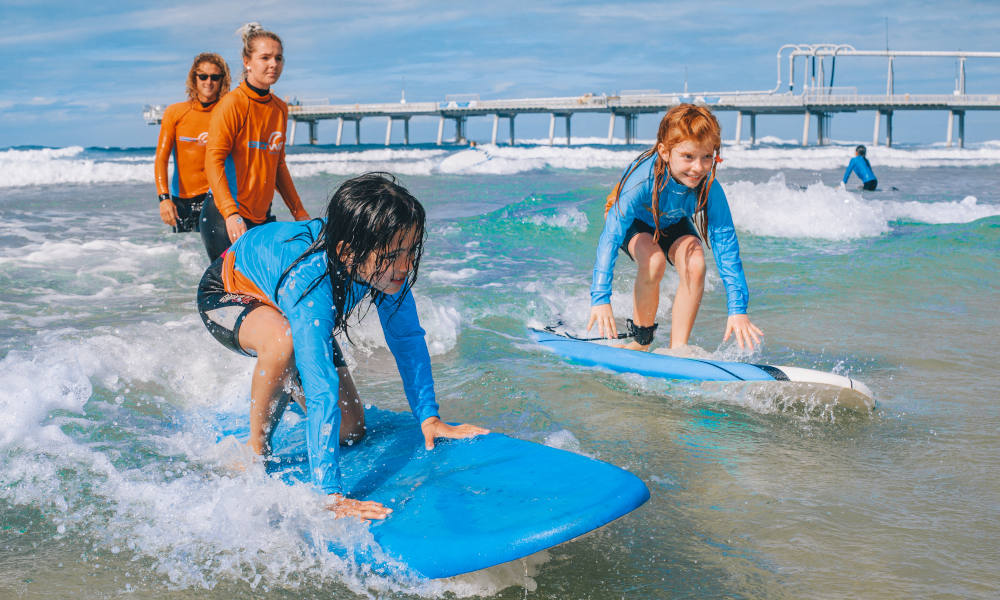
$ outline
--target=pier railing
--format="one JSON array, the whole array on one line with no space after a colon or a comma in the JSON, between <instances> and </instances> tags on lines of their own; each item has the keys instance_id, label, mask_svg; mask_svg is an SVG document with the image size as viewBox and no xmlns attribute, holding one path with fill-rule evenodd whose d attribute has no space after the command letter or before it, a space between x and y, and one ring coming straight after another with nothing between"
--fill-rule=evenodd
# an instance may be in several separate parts
<instances>
[{"instance_id":1,"label":"pier railing","mask_svg":"<svg viewBox=\"0 0 1000 600\"><path fill-rule=\"evenodd\" d=\"M389 145L394 121L403 121L404 144L409 144L409 121L413 118L439 118L437 144L442 143L444 123L449 120L455 123L455 142L464 142L466 119L493 115L492 143L496 143L499 121L506 118L510 127L509 144L515 143L514 120L518 114L550 113L549 142L553 143L557 117L565 120L566 144L571 142L571 117L577 113L609 113L608 144L612 142L616 119L624 119L626 145L635 142L637 117L642 114L661 112L683 102L705 105L716 111L737 111L736 142L740 141L744 115L750 119L750 144L756 143L756 115L803 115L803 145L808 144L810 120L815 118L817 143L824 144L832 115L841 112L873 111L875 115L874 145L879 143L881 118L885 117L885 139L887 146L892 144L892 115L897 110L933 110L949 112L947 143L951 146L954 122L958 120L958 144L963 146L965 112L971 110L1000 110L1000 94L965 94L965 63L968 58L1000 58L999 52L944 52L858 51L849 45L817 44L788 44L777 50L778 80L774 90L687 93L663 93L656 90L626 90L616 94L584 94L578 96L483 100L476 94L453 94L438 102L406 102L330 104L327 99L293 100L289 103L289 143L294 144L296 123L307 122L310 143L316 143L318 122L337 119L337 144L342 143L344 123L354 122L356 143L360 143L360 123L363 118L386 117L385 144ZM919 57L954 57L959 61L960 73L952 94L896 94L893 79L893 60ZM836 60L852 56L888 58L886 94L859 94L855 87L833 85ZM142 114L147 124L158 124L162 118L163 106L146 106ZM802 58L807 69L797 90L794 81L796 58ZM788 62L788 89L782 93L782 59L786 50ZM825 73L825 59L830 59L829 86Z\"/></svg>"}]
</instances>

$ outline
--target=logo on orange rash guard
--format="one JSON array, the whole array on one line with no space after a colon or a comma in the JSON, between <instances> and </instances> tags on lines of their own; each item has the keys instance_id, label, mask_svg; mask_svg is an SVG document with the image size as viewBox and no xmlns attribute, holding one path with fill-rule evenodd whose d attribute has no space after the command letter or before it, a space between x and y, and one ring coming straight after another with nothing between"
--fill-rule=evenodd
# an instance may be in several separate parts
<instances>
[{"instance_id":1,"label":"logo on orange rash guard","mask_svg":"<svg viewBox=\"0 0 1000 600\"><path fill-rule=\"evenodd\" d=\"M209 132L205 131L198 135L198 143L202 145L207 145L208 135L208 133Z\"/></svg>"},{"instance_id":2,"label":"logo on orange rash guard","mask_svg":"<svg viewBox=\"0 0 1000 600\"><path fill-rule=\"evenodd\" d=\"M179 141L196 143L200 145L207 145L208 133L209 132L205 131L200 134L196 137L178 136Z\"/></svg>"},{"instance_id":3,"label":"logo on orange rash guard","mask_svg":"<svg viewBox=\"0 0 1000 600\"><path fill-rule=\"evenodd\" d=\"M273 154L280 152L284 144L282 132L276 131L271 133L267 142L250 140L248 143L248 147L258 149L266 149Z\"/></svg>"},{"instance_id":4,"label":"logo on orange rash guard","mask_svg":"<svg viewBox=\"0 0 1000 600\"><path fill-rule=\"evenodd\" d=\"M278 131L274 131L269 137L268 144L268 150L272 153L276 153L280 151L283 145L283 133Z\"/></svg>"}]
</instances>

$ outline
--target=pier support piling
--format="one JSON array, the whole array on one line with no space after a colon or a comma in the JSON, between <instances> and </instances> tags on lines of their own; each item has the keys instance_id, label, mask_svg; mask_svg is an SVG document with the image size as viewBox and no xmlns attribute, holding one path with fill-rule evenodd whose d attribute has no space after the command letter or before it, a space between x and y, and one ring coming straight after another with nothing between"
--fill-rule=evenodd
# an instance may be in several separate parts
<instances>
[{"instance_id":1,"label":"pier support piling","mask_svg":"<svg viewBox=\"0 0 1000 600\"><path fill-rule=\"evenodd\" d=\"M293 119L289 119L287 125L288 133L288 146L294 145L297 121Z\"/></svg>"},{"instance_id":2,"label":"pier support piling","mask_svg":"<svg viewBox=\"0 0 1000 600\"><path fill-rule=\"evenodd\" d=\"M316 145L318 141L317 130L317 126L319 122L312 120L308 122L309 138L309 145Z\"/></svg>"},{"instance_id":3,"label":"pier support piling","mask_svg":"<svg viewBox=\"0 0 1000 600\"><path fill-rule=\"evenodd\" d=\"M551 113L549 131L549 144L550 146L554 144L554 130L557 117L564 117L566 126L566 144L568 147L571 143L571 127L570 122L572 113L567 113L563 114L559 113Z\"/></svg>"},{"instance_id":4,"label":"pier support piling","mask_svg":"<svg viewBox=\"0 0 1000 600\"><path fill-rule=\"evenodd\" d=\"M750 146L753 147L756 143L756 113L750 113Z\"/></svg>"},{"instance_id":5,"label":"pier support piling","mask_svg":"<svg viewBox=\"0 0 1000 600\"><path fill-rule=\"evenodd\" d=\"M445 118L444 116L440 116L438 128L436 144L440 146L442 143L443 130Z\"/></svg>"},{"instance_id":6,"label":"pier support piling","mask_svg":"<svg viewBox=\"0 0 1000 600\"><path fill-rule=\"evenodd\" d=\"M387 121L385 135L385 139L384 144L386 147L390 145L391 138L392 124L393 120L391 116L387 117Z\"/></svg>"},{"instance_id":7,"label":"pier support piling","mask_svg":"<svg viewBox=\"0 0 1000 600\"><path fill-rule=\"evenodd\" d=\"M610 115L609 122L608 131L607 144L610 145L613 143L613 135L616 117L615 113L612 111Z\"/></svg>"},{"instance_id":8,"label":"pier support piling","mask_svg":"<svg viewBox=\"0 0 1000 600\"><path fill-rule=\"evenodd\" d=\"M965 111L956 111L958 118L958 148L964 148Z\"/></svg>"},{"instance_id":9,"label":"pier support piling","mask_svg":"<svg viewBox=\"0 0 1000 600\"><path fill-rule=\"evenodd\" d=\"M344 122L343 116L338 118L336 141L336 145L339 146L341 145L342 141Z\"/></svg>"},{"instance_id":10,"label":"pier support piling","mask_svg":"<svg viewBox=\"0 0 1000 600\"><path fill-rule=\"evenodd\" d=\"M808 110L805 110L804 117L802 135L801 145L805 147L808 143L808 132L811 114Z\"/></svg>"},{"instance_id":11,"label":"pier support piling","mask_svg":"<svg viewBox=\"0 0 1000 600\"><path fill-rule=\"evenodd\" d=\"M735 132L734 144L739 145L741 140L742 126L743 119L744 113L738 110L736 123Z\"/></svg>"},{"instance_id":12,"label":"pier support piling","mask_svg":"<svg viewBox=\"0 0 1000 600\"><path fill-rule=\"evenodd\" d=\"M499 120L500 118L498 114L495 113L493 123L491 140L491 144L495 145L496 144L498 129Z\"/></svg>"},{"instance_id":13,"label":"pier support piling","mask_svg":"<svg viewBox=\"0 0 1000 600\"><path fill-rule=\"evenodd\" d=\"M355 120L355 125L356 143L357 145L361 145L360 134L360 125L361 119L359 118Z\"/></svg>"},{"instance_id":14,"label":"pier support piling","mask_svg":"<svg viewBox=\"0 0 1000 600\"><path fill-rule=\"evenodd\" d=\"M876 111L875 113L873 137L872 146L878 146L879 142L880 132L880 123L881 111Z\"/></svg>"},{"instance_id":15,"label":"pier support piling","mask_svg":"<svg viewBox=\"0 0 1000 600\"><path fill-rule=\"evenodd\" d=\"M893 130L892 125L893 111L885 111L886 121L886 147L892 147L892 142Z\"/></svg>"}]
</instances>

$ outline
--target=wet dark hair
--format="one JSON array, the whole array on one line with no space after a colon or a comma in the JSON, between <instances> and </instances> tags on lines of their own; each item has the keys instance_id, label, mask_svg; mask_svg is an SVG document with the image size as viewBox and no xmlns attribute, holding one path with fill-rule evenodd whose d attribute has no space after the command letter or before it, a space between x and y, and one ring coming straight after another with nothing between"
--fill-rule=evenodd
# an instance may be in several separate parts
<instances>
[{"instance_id":1,"label":"wet dark hair","mask_svg":"<svg viewBox=\"0 0 1000 600\"><path fill-rule=\"evenodd\" d=\"M856 148L856 154L862 158L865 162L869 169L871 169L870 163L866 156L866 147L863 145L858 145Z\"/></svg>"},{"instance_id":2,"label":"wet dark hair","mask_svg":"<svg viewBox=\"0 0 1000 600\"><path fill-rule=\"evenodd\" d=\"M411 269L396 301L396 308L416 280L425 236L425 212L420 202L405 189L390 173L370 172L345 181L330 197L326 213L326 222L319 236L313 240L309 230L287 240L310 239L310 246L282 273L275 287L275 299L286 276L300 263L313 254L326 252L327 266L322 275L311 282L296 302L300 301L328 277L331 283L335 314L333 331L346 333L347 322L351 310L344 307L359 305L365 294L370 296L372 304L379 302L387 295L368 284L357 270L375 255L375 271L371 278L375 280L392 268L392 260L387 254L398 235L411 229L415 231ZM355 281L364 284L369 288L360 298L351 297ZM345 256L341 257L336 250L342 246Z\"/></svg>"}]
</instances>

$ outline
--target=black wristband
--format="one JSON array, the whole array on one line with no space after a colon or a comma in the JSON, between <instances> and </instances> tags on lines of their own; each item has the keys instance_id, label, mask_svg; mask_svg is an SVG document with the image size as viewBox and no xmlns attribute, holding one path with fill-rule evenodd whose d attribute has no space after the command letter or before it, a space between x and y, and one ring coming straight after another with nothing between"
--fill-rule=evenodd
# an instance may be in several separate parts
<instances>
[{"instance_id":1,"label":"black wristband","mask_svg":"<svg viewBox=\"0 0 1000 600\"><path fill-rule=\"evenodd\" d=\"M170 194L164 193L163 194L159 194L158 197L159 202L162 202L166 200L170 200L171 198Z\"/></svg>"}]
</instances>

